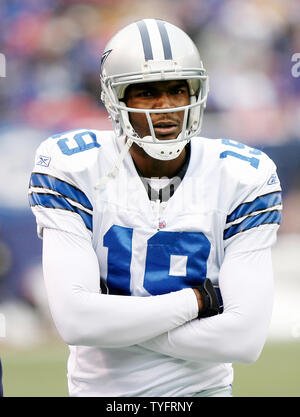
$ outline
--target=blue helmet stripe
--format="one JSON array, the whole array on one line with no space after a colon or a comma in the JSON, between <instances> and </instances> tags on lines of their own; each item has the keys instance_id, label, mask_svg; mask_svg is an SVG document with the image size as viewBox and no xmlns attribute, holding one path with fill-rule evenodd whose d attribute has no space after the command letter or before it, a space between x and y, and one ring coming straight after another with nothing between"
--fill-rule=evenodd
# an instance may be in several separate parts
<instances>
[{"instance_id":1,"label":"blue helmet stripe","mask_svg":"<svg viewBox=\"0 0 300 417\"><path fill-rule=\"evenodd\" d=\"M146 62L148 60L153 60L153 53L150 38L148 30L145 22L144 21L140 21L136 23L139 29L143 45L144 53Z\"/></svg>"},{"instance_id":2,"label":"blue helmet stripe","mask_svg":"<svg viewBox=\"0 0 300 417\"><path fill-rule=\"evenodd\" d=\"M164 53L164 58L167 60L171 60L173 59L171 47L169 37L165 26L165 22L164 22L161 20L156 20L157 25L161 36Z\"/></svg>"}]
</instances>

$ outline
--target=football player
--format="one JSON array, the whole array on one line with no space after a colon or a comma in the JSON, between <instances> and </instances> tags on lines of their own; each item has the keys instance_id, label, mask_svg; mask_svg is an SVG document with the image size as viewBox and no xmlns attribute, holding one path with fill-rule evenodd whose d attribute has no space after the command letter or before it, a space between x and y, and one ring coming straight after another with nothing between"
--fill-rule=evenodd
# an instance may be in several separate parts
<instances>
[{"instance_id":1,"label":"football player","mask_svg":"<svg viewBox=\"0 0 300 417\"><path fill-rule=\"evenodd\" d=\"M281 190L274 163L264 153L234 140L200 138L201 125L208 92L208 77L194 42L179 28L163 20L145 19L128 25L115 35L105 48L101 62L102 99L113 123L113 131L103 131L85 128L54 135L39 145L30 183L29 200L37 221L38 234L43 240L43 263L45 283L53 319L62 338L70 347L68 366L69 391L71 396L159 396L232 396L233 363L250 363L258 358L265 342L271 317L273 285L271 251L281 219Z\"/></svg>"},{"instance_id":2,"label":"football player","mask_svg":"<svg viewBox=\"0 0 300 417\"><path fill-rule=\"evenodd\" d=\"M3 390L2 375L2 363L0 358L0 397L3 397Z\"/></svg>"}]
</instances>

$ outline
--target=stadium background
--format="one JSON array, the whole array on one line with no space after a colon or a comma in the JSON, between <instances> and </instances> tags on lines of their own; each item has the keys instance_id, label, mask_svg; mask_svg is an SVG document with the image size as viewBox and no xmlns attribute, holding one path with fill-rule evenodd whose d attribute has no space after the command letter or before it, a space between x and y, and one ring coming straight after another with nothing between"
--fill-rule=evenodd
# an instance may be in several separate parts
<instances>
[{"instance_id":1,"label":"stadium background","mask_svg":"<svg viewBox=\"0 0 300 417\"><path fill-rule=\"evenodd\" d=\"M111 126L99 98L100 90L98 76L100 57L106 42L118 29L135 20L146 17L162 18L180 26L192 37L198 46L210 78L210 93L204 121L203 136L231 138L261 149L276 161L283 188L284 208L283 221L273 253L275 281L275 296L274 313L266 346L260 358L254 365L235 365L234 395L239 396L300 396L300 206L300 80L292 70L292 55L300 52L300 5L298 0L143 0L29 0L22 2L15 0L0 0L0 52L6 57L6 77L0 77L0 354L3 363L4 395L9 396L67 396L66 367L67 349L60 339L51 321L43 285L41 265L41 241L37 240L35 221L28 207L27 187L36 147L44 138L55 133L81 127L105 129Z\"/></svg>"}]
</instances>

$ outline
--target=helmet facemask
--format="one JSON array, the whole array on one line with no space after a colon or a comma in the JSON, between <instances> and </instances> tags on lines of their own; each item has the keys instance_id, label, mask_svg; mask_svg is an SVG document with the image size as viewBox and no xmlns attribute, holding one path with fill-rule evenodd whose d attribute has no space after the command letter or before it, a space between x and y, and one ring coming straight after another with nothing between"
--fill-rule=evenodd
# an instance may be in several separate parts
<instances>
[{"instance_id":1,"label":"helmet facemask","mask_svg":"<svg viewBox=\"0 0 300 417\"><path fill-rule=\"evenodd\" d=\"M151 156L163 160L168 160L176 158L184 147L193 136L197 136L200 132L202 124L203 112L206 104L208 88L206 75L200 75L196 78L191 79L181 78L173 78L174 74L170 80L186 80L189 88L190 98L190 103L186 106L163 109L146 109L127 107L124 101L124 95L125 89L131 84L117 82L108 79L106 83L102 83L102 98L110 115L115 130L118 135L123 135L130 139L144 149ZM175 139L157 139L151 117L153 113L159 114L182 112L183 110L184 114L181 133ZM130 113L141 113L145 114L148 124L150 136L140 137L130 122ZM148 82L163 81L169 81L169 79L155 77L155 80ZM197 91L194 90L195 85L198 85ZM145 82L145 79L140 82Z\"/></svg>"},{"instance_id":2,"label":"helmet facemask","mask_svg":"<svg viewBox=\"0 0 300 417\"><path fill-rule=\"evenodd\" d=\"M130 25L114 37L107 47L101 67L102 100L104 103L113 123L115 132L119 136L123 135L143 148L147 154L157 159L168 160L176 158L184 147L193 136L199 135L202 123L203 113L206 103L208 91L208 78L204 69L197 50L195 46L185 33L173 25L152 19L145 19L142 23L148 27L153 50L153 59L146 59L146 54L139 44L140 35L137 29L139 22ZM181 107L153 109L129 108L124 102L124 94L127 87L132 84L170 81L185 80L189 86L190 104ZM174 139L157 139L151 117L152 113L174 113L183 111L184 114L181 133ZM168 29L170 46L173 52L172 59L158 59L162 46L166 42L165 38L160 41L153 36L157 26L164 26ZM130 113L143 113L147 119L150 135L144 137L140 137L130 122ZM123 57L126 42L127 55L132 55L132 59ZM137 49L129 49L134 41L137 45Z\"/></svg>"}]
</instances>

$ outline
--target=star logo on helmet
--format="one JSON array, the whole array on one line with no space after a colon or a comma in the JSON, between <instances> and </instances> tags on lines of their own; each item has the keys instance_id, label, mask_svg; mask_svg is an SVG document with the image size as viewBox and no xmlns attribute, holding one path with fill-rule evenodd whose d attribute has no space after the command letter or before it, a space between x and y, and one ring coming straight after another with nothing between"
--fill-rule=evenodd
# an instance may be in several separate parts
<instances>
[{"instance_id":1,"label":"star logo on helmet","mask_svg":"<svg viewBox=\"0 0 300 417\"><path fill-rule=\"evenodd\" d=\"M107 58L112 51L112 49L105 51L102 55L101 59L100 70L102 73L102 68Z\"/></svg>"}]
</instances>

